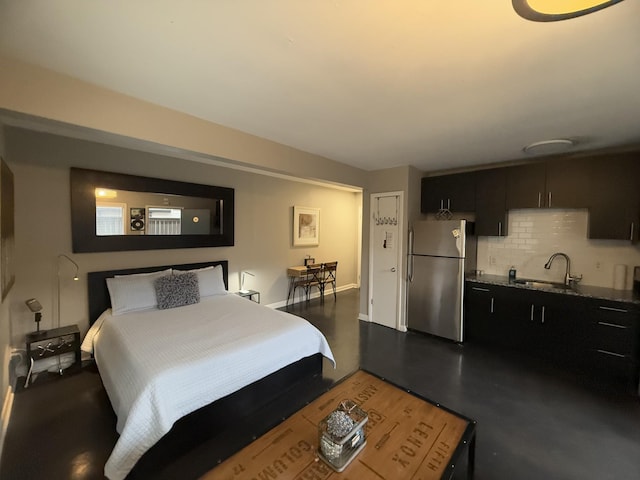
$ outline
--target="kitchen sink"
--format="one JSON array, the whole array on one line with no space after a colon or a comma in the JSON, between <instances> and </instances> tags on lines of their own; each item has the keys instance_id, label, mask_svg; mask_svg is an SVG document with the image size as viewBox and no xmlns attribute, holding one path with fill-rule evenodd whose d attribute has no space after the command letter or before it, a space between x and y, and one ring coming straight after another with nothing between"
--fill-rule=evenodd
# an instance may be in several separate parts
<instances>
[{"instance_id":1,"label":"kitchen sink","mask_svg":"<svg viewBox=\"0 0 640 480\"><path fill-rule=\"evenodd\" d=\"M562 283L552 282L541 280L517 279L512 281L514 283L529 286L534 288L547 289L553 289L572 290L572 287L570 285L566 285Z\"/></svg>"}]
</instances>

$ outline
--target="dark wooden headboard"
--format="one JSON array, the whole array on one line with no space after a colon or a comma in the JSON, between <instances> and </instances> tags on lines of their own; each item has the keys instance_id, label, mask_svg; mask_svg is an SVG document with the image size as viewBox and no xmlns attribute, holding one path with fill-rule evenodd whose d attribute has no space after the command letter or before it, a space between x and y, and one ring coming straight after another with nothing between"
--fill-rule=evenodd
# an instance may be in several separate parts
<instances>
[{"instance_id":1,"label":"dark wooden headboard","mask_svg":"<svg viewBox=\"0 0 640 480\"><path fill-rule=\"evenodd\" d=\"M117 275L126 275L140 273L148 273L163 270L170 268L181 270L188 270L220 265L223 267L223 275L225 286L228 290L228 260L197 263L156 266L94 272L89 272L87 276L89 312L89 323L91 326L106 309L111 307L110 301L110 297L106 282L106 279Z\"/></svg>"}]
</instances>

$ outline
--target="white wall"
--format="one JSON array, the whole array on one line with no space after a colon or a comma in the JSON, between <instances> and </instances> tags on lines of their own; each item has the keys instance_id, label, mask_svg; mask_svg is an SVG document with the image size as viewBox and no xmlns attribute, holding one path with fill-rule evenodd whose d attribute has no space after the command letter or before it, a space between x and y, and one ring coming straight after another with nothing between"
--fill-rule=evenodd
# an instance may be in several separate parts
<instances>
[{"instance_id":1,"label":"white wall","mask_svg":"<svg viewBox=\"0 0 640 480\"><path fill-rule=\"evenodd\" d=\"M42 328L48 328L55 322L57 254L69 254L80 266L80 282L73 282L70 278L62 280L61 325L78 323L83 331L88 327L87 312L86 273L92 271L128 267L225 259L230 261L230 290L239 289L239 272L247 269L257 276L248 278L246 286L260 291L263 305L285 301L287 289L286 270L288 266L301 264L306 254L311 254L318 261L338 260L338 287L348 287L357 283L359 214L362 202L362 194L193 162L111 146L19 129L6 128L6 156L15 176L16 206L16 282L10 307L11 338L14 345L21 346L25 333L34 329L33 317L24 304L25 299L35 297L44 305ZM69 166L89 168L235 188L235 246L230 247L76 254L71 254L71 228L69 188ZM320 246L295 249L292 245L292 209L294 205L320 207Z\"/></svg>"},{"instance_id":2,"label":"white wall","mask_svg":"<svg viewBox=\"0 0 640 480\"><path fill-rule=\"evenodd\" d=\"M631 245L629 241L591 240L587 239L588 213L585 209L562 210L558 209L545 210L526 209L510 211L508 215L509 233L508 237L480 237L478 241L478 268L488 274L507 275L511 264L517 268L517 277L563 281L565 269L564 259L558 258L554 261L550 270L545 270L544 265L554 252L564 252L571 258L571 274L584 275L581 284L595 286L613 288L614 267L617 263L627 265L627 276L626 289L632 289L633 266L640 265L640 245Z\"/></svg>"}]
</instances>

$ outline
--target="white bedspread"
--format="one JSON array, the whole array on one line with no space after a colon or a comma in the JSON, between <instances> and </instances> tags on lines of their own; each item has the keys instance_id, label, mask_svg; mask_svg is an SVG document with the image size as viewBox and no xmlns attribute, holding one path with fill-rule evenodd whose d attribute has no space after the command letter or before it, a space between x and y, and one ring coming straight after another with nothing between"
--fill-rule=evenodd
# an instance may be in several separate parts
<instances>
[{"instance_id":1,"label":"white bedspread","mask_svg":"<svg viewBox=\"0 0 640 480\"><path fill-rule=\"evenodd\" d=\"M331 350L324 336L307 321L284 312L273 310L232 294L204 298L198 304L167 310L155 309L114 316L107 310L90 329L83 343L83 350L93 350L99 371L117 417L117 428L120 436L105 466L105 475L112 480L123 479L143 454L170 430L175 421L187 414L270 374L293 362L320 352L335 364Z\"/></svg>"}]
</instances>

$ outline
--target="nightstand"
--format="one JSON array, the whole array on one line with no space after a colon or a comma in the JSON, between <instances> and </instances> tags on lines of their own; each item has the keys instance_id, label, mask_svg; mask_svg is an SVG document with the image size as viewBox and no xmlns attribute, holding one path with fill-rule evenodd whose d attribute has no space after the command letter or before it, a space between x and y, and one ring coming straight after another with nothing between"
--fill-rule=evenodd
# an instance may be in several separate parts
<instances>
[{"instance_id":1,"label":"nightstand","mask_svg":"<svg viewBox=\"0 0 640 480\"><path fill-rule=\"evenodd\" d=\"M77 325L71 325L39 332L33 332L26 335L26 344L27 356L30 361L30 366L25 383L26 389L29 385L34 365L36 361L70 352L75 352L75 358L74 367L81 367L80 333Z\"/></svg>"},{"instance_id":2,"label":"nightstand","mask_svg":"<svg viewBox=\"0 0 640 480\"><path fill-rule=\"evenodd\" d=\"M245 291L239 291L235 293L243 298L247 298L257 303L260 303L260 292L253 290L249 290Z\"/></svg>"}]
</instances>

